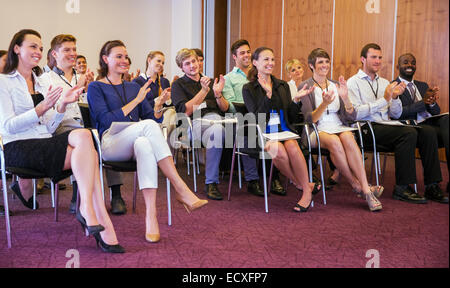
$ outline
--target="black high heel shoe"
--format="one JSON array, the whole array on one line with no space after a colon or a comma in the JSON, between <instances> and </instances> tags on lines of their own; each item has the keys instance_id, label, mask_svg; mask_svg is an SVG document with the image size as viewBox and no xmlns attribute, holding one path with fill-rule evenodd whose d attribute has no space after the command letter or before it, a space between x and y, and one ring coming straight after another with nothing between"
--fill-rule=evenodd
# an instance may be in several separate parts
<instances>
[{"instance_id":1,"label":"black high heel shoe","mask_svg":"<svg viewBox=\"0 0 450 288\"><path fill-rule=\"evenodd\" d=\"M80 211L78 210L76 214L76 218L80 223L82 227L83 231L87 230L89 234L90 235L94 235L95 237L95 234L100 233L100 232L105 230L105 228L101 225L88 226L84 217L82 216Z\"/></svg>"},{"instance_id":2,"label":"black high heel shoe","mask_svg":"<svg viewBox=\"0 0 450 288\"><path fill-rule=\"evenodd\" d=\"M103 251L109 253L125 253L125 249L120 245L119 244L113 245L106 244L101 237L100 233L97 233L93 235L96 240L97 246L98 248L99 246L102 250Z\"/></svg>"},{"instance_id":3,"label":"black high heel shoe","mask_svg":"<svg viewBox=\"0 0 450 288\"><path fill-rule=\"evenodd\" d=\"M30 208L28 209L33 209L33 197L32 197L27 200L25 200L20 190L19 183L16 181L12 183L9 188L12 190L25 207ZM36 200L36 209L39 209L39 204Z\"/></svg>"},{"instance_id":4,"label":"black high heel shoe","mask_svg":"<svg viewBox=\"0 0 450 288\"><path fill-rule=\"evenodd\" d=\"M311 206L312 200L311 200L310 204L306 208L298 204L298 203L295 205L293 210L298 213L307 212L310 206ZM295 209L297 208L300 210Z\"/></svg>"},{"instance_id":5,"label":"black high heel shoe","mask_svg":"<svg viewBox=\"0 0 450 288\"><path fill-rule=\"evenodd\" d=\"M297 203L293 208L294 212L303 213L303 212L307 212L309 208L310 207L314 197L321 189L321 184L319 183L315 183L312 192L312 198L309 204L306 208L302 206ZM296 209L297 208L299 209Z\"/></svg>"}]
</instances>

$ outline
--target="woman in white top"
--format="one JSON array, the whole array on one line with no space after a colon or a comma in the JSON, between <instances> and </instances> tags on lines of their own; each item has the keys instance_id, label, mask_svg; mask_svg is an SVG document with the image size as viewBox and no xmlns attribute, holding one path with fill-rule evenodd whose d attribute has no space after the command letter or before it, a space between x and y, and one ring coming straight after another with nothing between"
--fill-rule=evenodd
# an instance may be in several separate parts
<instances>
[{"instance_id":1,"label":"woman in white top","mask_svg":"<svg viewBox=\"0 0 450 288\"><path fill-rule=\"evenodd\" d=\"M306 83L309 87L313 86L314 90L308 95L302 98L302 111L305 115L306 121L316 123L318 127L321 147L329 150L332 161L340 172L350 183L354 191L358 194L365 197L371 211L377 211L382 209L382 205L377 198L380 196L384 188L380 186L376 187L371 187L368 183L362 159L362 155L353 135L352 130L356 130L346 125L356 118L356 112L348 96L348 91L345 79L341 76L338 83L327 79L327 75L330 70L330 58L327 52L321 48L317 48L312 51L308 57L308 64L313 73L312 77L304 82L299 86L300 90ZM315 142L315 134L312 133L311 138Z\"/></svg>"},{"instance_id":2,"label":"woman in white top","mask_svg":"<svg viewBox=\"0 0 450 288\"><path fill-rule=\"evenodd\" d=\"M83 129L72 130L54 137L51 136L62 120L67 105L76 101L84 88L75 86L62 95L62 88L50 88L46 91L40 91L38 80L32 69L38 65L42 57L42 43L40 34L33 30L22 30L15 34L9 47L6 67L0 77L0 133L3 138L6 166L15 167L25 167L44 172L53 179L58 179L63 171L71 169L78 181L78 186L80 193L80 207L76 217L83 227L101 244L101 248L106 252L123 253L124 249L119 245L113 226L105 207L101 192L98 157L95 149L90 131ZM45 98L42 94L47 94Z\"/></svg>"}]
</instances>

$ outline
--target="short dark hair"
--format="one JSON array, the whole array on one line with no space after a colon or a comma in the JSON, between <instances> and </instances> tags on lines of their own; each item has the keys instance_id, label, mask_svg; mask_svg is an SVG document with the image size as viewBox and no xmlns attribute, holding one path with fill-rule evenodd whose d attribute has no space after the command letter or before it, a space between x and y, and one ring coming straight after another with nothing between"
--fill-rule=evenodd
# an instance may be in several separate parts
<instances>
[{"instance_id":1,"label":"short dark hair","mask_svg":"<svg viewBox=\"0 0 450 288\"><path fill-rule=\"evenodd\" d=\"M398 58L398 65L400 65L400 62L402 58L406 56L411 56L415 61L416 59L416 57L411 53L407 53L400 55Z\"/></svg>"},{"instance_id":2,"label":"short dark hair","mask_svg":"<svg viewBox=\"0 0 450 288\"><path fill-rule=\"evenodd\" d=\"M267 50L272 52L273 53L274 53L273 49L266 47L259 47L252 53L251 60L253 63L253 60L258 60L260 55L262 52ZM256 67L253 64L252 67L248 73L247 78L249 81L250 82L257 80L258 75L258 71Z\"/></svg>"},{"instance_id":3,"label":"short dark hair","mask_svg":"<svg viewBox=\"0 0 450 288\"><path fill-rule=\"evenodd\" d=\"M232 44L232 45L230 50L233 55L237 56L237 50L242 46L246 45L250 47L250 45L248 41L244 39L240 39L236 41Z\"/></svg>"},{"instance_id":4,"label":"short dark hair","mask_svg":"<svg viewBox=\"0 0 450 288\"><path fill-rule=\"evenodd\" d=\"M77 55L76 60L80 59L81 58L85 59L86 60L87 60L85 56L83 55Z\"/></svg>"},{"instance_id":5,"label":"short dark hair","mask_svg":"<svg viewBox=\"0 0 450 288\"><path fill-rule=\"evenodd\" d=\"M112 41L108 41L102 46L99 57L99 63L100 67L98 70L99 78L102 78L107 76L108 72L108 66L103 59L103 55L108 56L113 48L118 47L126 47L122 41L118 40L114 40ZM130 63L131 65L131 59L130 61L129 59Z\"/></svg>"},{"instance_id":6,"label":"short dark hair","mask_svg":"<svg viewBox=\"0 0 450 288\"><path fill-rule=\"evenodd\" d=\"M23 29L16 33L10 43L7 60L5 65L3 73L5 74L9 74L13 72L13 71L17 69L19 63L19 59L18 55L14 52L14 49L15 45L22 46L24 40L27 34L28 35L34 35L41 39L41 35L36 31L31 29Z\"/></svg>"},{"instance_id":7,"label":"short dark hair","mask_svg":"<svg viewBox=\"0 0 450 288\"><path fill-rule=\"evenodd\" d=\"M380 51L382 50L380 46L378 44L374 43L370 43L366 45L362 48L360 56L366 58L367 58L367 54L369 49L379 50Z\"/></svg>"},{"instance_id":8,"label":"short dark hair","mask_svg":"<svg viewBox=\"0 0 450 288\"><path fill-rule=\"evenodd\" d=\"M312 50L308 57L308 65L311 71L313 71L310 65L312 65L314 68L317 58L323 58L330 59L330 57L328 53L324 49L320 48L315 48L317 49Z\"/></svg>"},{"instance_id":9,"label":"short dark hair","mask_svg":"<svg viewBox=\"0 0 450 288\"><path fill-rule=\"evenodd\" d=\"M196 53L197 57L201 57L204 58L204 55L202 50L198 48L192 48L194 49L190 49L192 50Z\"/></svg>"},{"instance_id":10,"label":"short dark hair","mask_svg":"<svg viewBox=\"0 0 450 288\"><path fill-rule=\"evenodd\" d=\"M9 52L5 50L0 50L0 58L7 54Z\"/></svg>"}]
</instances>

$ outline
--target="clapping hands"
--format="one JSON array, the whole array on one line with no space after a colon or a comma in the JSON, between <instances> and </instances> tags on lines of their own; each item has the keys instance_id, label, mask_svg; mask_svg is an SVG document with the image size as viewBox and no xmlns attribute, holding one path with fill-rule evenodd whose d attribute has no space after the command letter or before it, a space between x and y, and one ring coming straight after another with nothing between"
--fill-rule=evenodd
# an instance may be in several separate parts
<instances>
[{"instance_id":1,"label":"clapping hands","mask_svg":"<svg viewBox=\"0 0 450 288\"><path fill-rule=\"evenodd\" d=\"M334 90L330 90L328 91L324 91L322 95L323 103L328 106L329 105L333 102L335 98L335 94Z\"/></svg>"},{"instance_id":2,"label":"clapping hands","mask_svg":"<svg viewBox=\"0 0 450 288\"><path fill-rule=\"evenodd\" d=\"M391 82L386 88L385 92L384 97L388 102L392 99L397 99L399 95L403 94L403 93L406 88L406 84L403 82L399 83L395 82Z\"/></svg>"},{"instance_id":3,"label":"clapping hands","mask_svg":"<svg viewBox=\"0 0 450 288\"><path fill-rule=\"evenodd\" d=\"M213 89L215 96L215 97L219 97L219 96L222 92L224 88L225 84L225 79L223 75L221 74L219 77L219 79L216 78L213 85Z\"/></svg>"},{"instance_id":4,"label":"clapping hands","mask_svg":"<svg viewBox=\"0 0 450 288\"><path fill-rule=\"evenodd\" d=\"M205 76L203 76L202 78L201 76L200 83L202 87L202 90L207 93L210 91L210 87L209 86L211 82L211 79L209 77Z\"/></svg>"},{"instance_id":5,"label":"clapping hands","mask_svg":"<svg viewBox=\"0 0 450 288\"><path fill-rule=\"evenodd\" d=\"M258 75L258 81L261 86L264 90L265 91L268 98L271 99L272 95L272 85L265 79L259 74Z\"/></svg>"},{"instance_id":6,"label":"clapping hands","mask_svg":"<svg viewBox=\"0 0 450 288\"><path fill-rule=\"evenodd\" d=\"M423 98L423 102L428 105L432 105L432 104L436 103L436 102L439 98L438 94L436 93L439 91L439 87L435 86L436 87L430 88L428 89L425 94Z\"/></svg>"},{"instance_id":7,"label":"clapping hands","mask_svg":"<svg viewBox=\"0 0 450 288\"><path fill-rule=\"evenodd\" d=\"M83 87L87 92L87 88L90 82L94 81L94 72L93 72L88 68L85 74L83 74L80 78L78 82L78 86L81 87Z\"/></svg>"},{"instance_id":8,"label":"clapping hands","mask_svg":"<svg viewBox=\"0 0 450 288\"><path fill-rule=\"evenodd\" d=\"M309 88L307 84L306 84L302 87L303 88L299 90L295 96L294 94L294 101L297 103L305 96L313 92L314 90L314 86L313 86Z\"/></svg>"}]
</instances>

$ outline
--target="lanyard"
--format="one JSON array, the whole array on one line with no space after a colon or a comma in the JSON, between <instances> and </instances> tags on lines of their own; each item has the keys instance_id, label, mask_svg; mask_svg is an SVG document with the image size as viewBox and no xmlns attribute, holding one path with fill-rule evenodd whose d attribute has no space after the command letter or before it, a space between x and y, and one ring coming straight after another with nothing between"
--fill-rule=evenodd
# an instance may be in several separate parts
<instances>
[{"instance_id":1,"label":"lanyard","mask_svg":"<svg viewBox=\"0 0 450 288\"><path fill-rule=\"evenodd\" d=\"M57 73L60 78L69 86L72 88L74 87L66 80L66 79L61 76L61 74ZM76 72L77 71L73 70L73 77L75 77L75 83L76 81L75 85L79 84L77 82L77 77Z\"/></svg>"},{"instance_id":2,"label":"lanyard","mask_svg":"<svg viewBox=\"0 0 450 288\"><path fill-rule=\"evenodd\" d=\"M322 92L322 96L324 92L324 91L320 84L312 77L312 79L315 83L320 88ZM326 78L325 77L326 91L327 93L328 91L328 83ZM327 104L327 115L329 115L329 109Z\"/></svg>"},{"instance_id":3,"label":"lanyard","mask_svg":"<svg viewBox=\"0 0 450 288\"><path fill-rule=\"evenodd\" d=\"M124 106L128 104L127 100L126 93L124 85L124 83L122 80L123 97L125 98L122 98L122 96L117 89L112 83L108 77L106 75L106 78L113 88L116 94L119 98ZM132 115L128 115L129 118L132 122L133 120L131 116Z\"/></svg>"},{"instance_id":4,"label":"lanyard","mask_svg":"<svg viewBox=\"0 0 450 288\"><path fill-rule=\"evenodd\" d=\"M366 80L370 87L376 99L377 99L378 91L379 87L378 82L378 78L376 79L377 87L376 92L374 89L372 85L368 79L366 77Z\"/></svg>"},{"instance_id":5,"label":"lanyard","mask_svg":"<svg viewBox=\"0 0 450 288\"><path fill-rule=\"evenodd\" d=\"M158 73L156 79L154 82L151 83L153 83L157 86L158 90L158 96L160 96L162 91L162 88L160 84L160 77ZM150 78L145 72L146 80L147 82Z\"/></svg>"}]
</instances>

